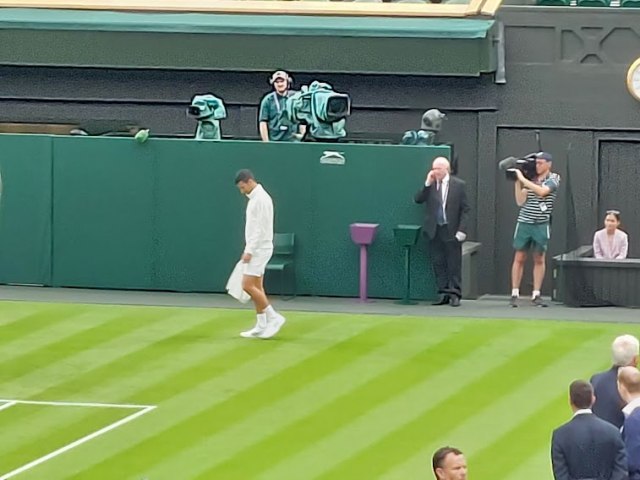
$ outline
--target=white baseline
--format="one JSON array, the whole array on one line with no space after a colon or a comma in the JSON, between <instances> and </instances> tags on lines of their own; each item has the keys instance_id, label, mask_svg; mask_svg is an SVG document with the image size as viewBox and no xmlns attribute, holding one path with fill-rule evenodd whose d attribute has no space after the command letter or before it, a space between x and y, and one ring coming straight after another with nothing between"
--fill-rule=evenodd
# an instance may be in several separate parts
<instances>
[{"instance_id":1,"label":"white baseline","mask_svg":"<svg viewBox=\"0 0 640 480\"><path fill-rule=\"evenodd\" d=\"M0 480L7 480L68 451L138 418L157 408L157 406L151 405L118 404L104 403L72 402L61 402L31 401L0 399L0 410L6 409L17 404L58 406L59 407L67 406L80 407L107 408L134 409L138 411L101 429L96 431L54 451L22 466L14 470L0 476Z\"/></svg>"}]
</instances>

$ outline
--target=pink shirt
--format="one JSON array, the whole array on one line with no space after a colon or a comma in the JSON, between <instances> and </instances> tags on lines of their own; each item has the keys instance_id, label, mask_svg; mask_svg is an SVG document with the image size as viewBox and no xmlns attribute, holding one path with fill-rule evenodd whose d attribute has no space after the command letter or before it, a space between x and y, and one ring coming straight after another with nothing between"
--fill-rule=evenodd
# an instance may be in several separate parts
<instances>
[{"instance_id":1,"label":"pink shirt","mask_svg":"<svg viewBox=\"0 0 640 480\"><path fill-rule=\"evenodd\" d=\"M627 257L628 249L628 235L624 232L617 229L612 236L608 235L605 229L601 229L595 233L593 243L594 257L598 259L624 259Z\"/></svg>"}]
</instances>

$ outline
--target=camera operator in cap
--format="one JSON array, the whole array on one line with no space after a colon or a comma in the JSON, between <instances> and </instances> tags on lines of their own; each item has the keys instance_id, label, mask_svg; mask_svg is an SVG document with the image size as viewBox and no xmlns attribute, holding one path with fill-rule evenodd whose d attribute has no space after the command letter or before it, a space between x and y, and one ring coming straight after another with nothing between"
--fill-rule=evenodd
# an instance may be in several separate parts
<instances>
[{"instance_id":1,"label":"camera operator in cap","mask_svg":"<svg viewBox=\"0 0 640 480\"><path fill-rule=\"evenodd\" d=\"M512 291L510 303L512 307L518 307L519 291L528 250L533 250L533 284L532 301L533 305L542 307L546 306L541 297L541 288L545 273L545 256L550 236L550 222L560 178L558 174L551 172L552 156L545 152L535 153L536 171L537 176L532 180L526 179L521 169L516 169L515 195L516 203L520 207L513 239L513 246L516 251L512 267Z\"/></svg>"},{"instance_id":2,"label":"camera operator in cap","mask_svg":"<svg viewBox=\"0 0 640 480\"><path fill-rule=\"evenodd\" d=\"M301 140L306 130L306 126L292 123L283 114L286 104L287 97L291 94L292 79L287 72L280 70L273 73L268 82L273 86L273 91L267 94L262 98L259 111L259 129L261 138L263 142L274 141L292 141Z\"/></svg>"}]
</instances>

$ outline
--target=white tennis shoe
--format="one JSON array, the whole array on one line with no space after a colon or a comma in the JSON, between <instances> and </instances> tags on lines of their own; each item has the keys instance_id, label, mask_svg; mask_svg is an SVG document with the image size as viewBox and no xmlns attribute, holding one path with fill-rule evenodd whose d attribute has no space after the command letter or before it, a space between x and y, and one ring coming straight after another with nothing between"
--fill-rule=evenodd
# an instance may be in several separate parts
<instances>
[{"instance_id":1,"label":"white tennis shoe","mask_svg":"<svg viewBox=\"0 0 640 480\"><path fill-rule=\"evenodd\" d=\"M286 321L285 317L277 313L276 313L274 317L268 320L267 326L259 333L254 334L259 338L266 339L270 338L277 334Z\"/></svg>"}]
</instances>

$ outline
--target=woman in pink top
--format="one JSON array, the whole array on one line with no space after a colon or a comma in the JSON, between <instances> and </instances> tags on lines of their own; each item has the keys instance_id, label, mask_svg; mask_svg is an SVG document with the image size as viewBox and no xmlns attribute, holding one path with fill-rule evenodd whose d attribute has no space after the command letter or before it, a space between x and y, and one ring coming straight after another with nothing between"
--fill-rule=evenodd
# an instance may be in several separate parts
<instances>
[{"instance_id":1,"label":"woman in pink top","mask_svg":"<svg viewBox=\"0 0 640 480\"><path fill-rule=\"evenodd\" d=\"M604 224L605 228L596 232L594 236L593 244L594 258L607 260L614 259L626 259L628 251L628 235L618 228L620 225L620 212L616 210L610 210L606 212Z\"/></svg>"}]
</instances>

